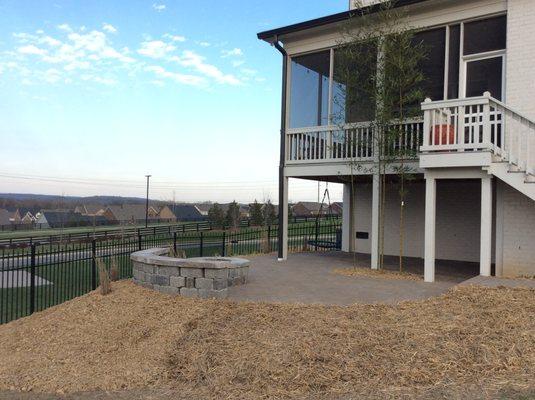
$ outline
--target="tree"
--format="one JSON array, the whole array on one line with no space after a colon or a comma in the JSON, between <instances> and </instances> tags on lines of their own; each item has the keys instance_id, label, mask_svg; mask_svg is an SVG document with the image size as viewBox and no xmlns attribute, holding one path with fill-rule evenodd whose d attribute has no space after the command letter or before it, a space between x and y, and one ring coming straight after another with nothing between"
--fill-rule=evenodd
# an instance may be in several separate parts
<instances>
[{"instance_id":1,"label":"tree","mask_svg":"<svg viewBox=\"0 0 535 400\"><path fill-rule=\"evenodd\" d=\"M224 213L222 209L218 203L214 203L208 212L208 219L213 225L222 227L225 223L225 217Z\"/></svg>"},{"instance_id":2,"label":"tree","mask_svg":"<svg viewBox=\"0 0 535 400\"><path fill-rule=\"evenodd\" d=\"M271 225L275 223L277 219L277 216L275 207L269 199L264 205L263 210L263 215L264 223L266 226Z\"/></svg>"},{"instance_id":3,"label":"tree","mask_svg":"<svg viewBox=\"0 0 535 400\"><path fill-rule=\"evenodd\" d=\"M420 66L426 55L426 49L415 39L415 30L408 26L406 10L394 7L395 1L391 0L381 3L379 13L367 14L360 1L356 0L355 6L360 12L355 14L342 29L339 46L335 51L335 67L334 76L335 86L333 122L340 126L343 137L334 140L348 142L349 150L352 192L354 184L354 172L363 170L379 176L379 191L380 195L379 208L379 264L382 269L384 256L384 227L387 181L387 174L398 175L400 200L399 263L400 271L403 265L404 217L405 196L407 192L405 183L409 179L411 171L405 160L414 156L414 150L406 147L408 132L406 127L409 120L419 115L419 102L423 100L421 87L424 79ZM345 134L348 124L361 123L370 121L362 135ZM361 156L373 153L373 163L359 161ZM367 135L369 131L373 132L371 142Z\"/></svg>"},{"instance_id":4,"label":"tree","mask_svg":"<svg viewBox=\"0 0 535 400\"><path fill-rule=\"evenodd\" d=\"M232 229L236 229L239 227L240 223L240 210L239 206L236 201L233 201L233 202L229 204L227 211L226 218L226 222L228 226Z\"/></svg>"},{"instance_id":5,"label":"tree","mask_svg":"<svg viewBox=\"0 0 535 400\"><path fill-rule=\"evenodd\" d=\"M264 217L263 219L262 205L255 199L254 203L250 205L250 214L251 224L255 226L259 226L263 225Z\"/></svg>"}]
</instances>

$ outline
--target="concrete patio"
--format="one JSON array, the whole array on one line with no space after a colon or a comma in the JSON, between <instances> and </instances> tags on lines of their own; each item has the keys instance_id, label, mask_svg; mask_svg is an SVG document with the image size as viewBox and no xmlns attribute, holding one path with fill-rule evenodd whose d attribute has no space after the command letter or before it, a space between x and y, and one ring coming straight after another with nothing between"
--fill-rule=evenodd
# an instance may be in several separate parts
<instances>
[{"instance_id":1,"label":"concrete patio","mask_svg":"<svg viewBox=\"0 0 535 400\"><path fill-rule=\"evenodd\" d=\"M478 274L478 264L446 261L437 261L436 283L426 283L422 281L404 280L392 280L368 277L346 277L332 272L339 268L353 268L355 259L358 266L370 266L369 255L334 252L321 253L302 253L290 254L287 261L278 262L275 254L250 257L251 263L248 283L244 286L230 288L228 298L241 301L290 302L346 305L356 303L394 303L405 300L424 299L442 294L452 287ZM423 259L405 258L405 271L423 275ZM398 257L385 257L385 269L397 270Z\"/></svg>"}]
</instances>

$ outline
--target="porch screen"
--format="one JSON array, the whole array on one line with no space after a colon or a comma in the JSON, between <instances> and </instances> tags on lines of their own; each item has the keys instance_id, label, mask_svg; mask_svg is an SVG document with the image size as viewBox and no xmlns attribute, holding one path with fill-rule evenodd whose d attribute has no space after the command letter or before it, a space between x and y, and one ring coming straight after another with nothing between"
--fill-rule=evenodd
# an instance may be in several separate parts
<instances>
[{"instance_id":1,"label":"porch screen","mask_svg":"<svg viewBox=\"0 0 535 400\"><path fill-rule=\"evenodd\" d=\"M333 95L332 104L332 113L333 123L338 124L370 121L374 119L375 114L374 85L377 67L377 45L373 43L342 47L334 51Z\"/></svg>"},{"instance_id":2,"label":"porch screen","mask_svg":"<svg viewBox=\"0 0 535 400\"><path fill-rule=\"evenodd\" d=\"M428 97L435 101L444 99L444 86L445 64L445 52L446 32L445 28L440 28L416 33L414 39L415 43L422 44L426 51L426 55L421 63L420 67L425 79L422 85L424 99Z\"/></svg>"},{"instance_id":3,"label":"porch screen","mask_svg":"<svg viewBox=\"0 0 535 400\"><path fill-rule=\"evenodd\" d=\"M290 98L290 128L296 128L328 125L329 75L330 77L330 51L320 52L292 58L291 67Z\"/></svg>"}]
</instances>

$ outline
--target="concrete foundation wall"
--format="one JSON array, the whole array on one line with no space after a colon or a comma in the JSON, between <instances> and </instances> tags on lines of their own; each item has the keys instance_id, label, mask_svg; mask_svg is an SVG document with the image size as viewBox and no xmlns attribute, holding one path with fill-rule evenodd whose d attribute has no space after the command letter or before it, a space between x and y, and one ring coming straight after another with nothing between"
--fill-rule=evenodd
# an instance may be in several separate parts
<instances>
[{"instance_id":1,"label":"concrete foundation wall","mask_svg":"<svg viewBox=\"0 0 535 400\"><path fill-rule=\"evenodd\" d=\"M502 183L503 189L503 276L507 277L526 276L535 276L535 202L526 196L506 184Z\"/></svg>"},{"instance_id":2,"label":"concrete foundation wall","mask_svg":"<svg viewBox=\"0 0 535 400\"><path fill-rule=\"evenodd\" d=\"M437 184L437 214L436 255L437 259L479 262L480 252L480 193L481 185L480 180L455 181L449 180L440 180ZM419 181L410 184L405 202L405 229L404 252L406 256L423 258L424 252L425 182ZM355 248L357 252L370 253L371 227L372 185L358 185L356 190L355 231L368 233L368 239L355 239ZM385 255L399 255L399 233L400 213L399 194L397 186L389 185L386 195L385 222Z\"/></svg>"}]
</instances>

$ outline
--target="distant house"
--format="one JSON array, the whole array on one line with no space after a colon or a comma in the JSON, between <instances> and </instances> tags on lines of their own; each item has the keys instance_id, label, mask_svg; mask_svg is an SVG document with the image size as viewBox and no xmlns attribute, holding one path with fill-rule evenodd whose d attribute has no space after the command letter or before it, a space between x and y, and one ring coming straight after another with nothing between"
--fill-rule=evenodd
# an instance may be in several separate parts
<instances>
[{"instance_id":1,"label":"distant house","mask_svg":"<svg viewBox=\"0 0 535 400\"><path fill-rule=\"evenodd\" d=\"M74 210L74 212L78 213L82 215L91 216L100 216L104 215L104 214L106 207L98 204L83 204L85 205L76 206Z\"/></svg>"},{"instance_id":2,"label":"distant house","mask_svg":"<svg viewBox=\"0 0 535 400\"><path fill-rule=\"evenodd\" d=\"M293 215L297 217L316 217L320 213L321 203L315 202L298 202L293 206L292 211ZM324 206L321 212L323 214L327 213L328 206Z\"/></svg>"},{"instance_id":3,"label":"distant house","mask_svg":"<svg viewBox=\"0 0 535 400\"><path fill-rule=\"evenodd\" d=\"M36 222L41 228L62 228L82 226L104 225L108 221L102 216L94 216L94 217L82 215L71 210L43 210Z\"/></svg>"},{"instance_id":4,"label":"distant house","mask_svg":"<svg viewBox=\"0 0 535 400\"><path fill-rule=\"evenodd\" d=\"M142 204L125 204L121 205L116 205L108 206L104 212L103 216L109 221L122 224L134 224L144 222L146 217L146 206ZM160 211L153 206L149 206L148 211L148 217L149 221L154 221L159 219L158 215Z\"/></svg>"},{"instance_id":5,"label":"distant house","mask_svg":"<svg viewBox=\"0 0 535 400\"><path fill-rule=\"evenodd\" d=\"M173 211L173 208L177 206L175 205L164 205L166 206L162 206L158 207L158 217L161 221L170 222L174 222L178 219Z\"/></svg>"},{"instance_id":6,"label":"distant house","mask_svg":"<svg viewBox=\"0 0 535 400\"><path fill-rule=\"evenodd\" d=\"M173 206L173 210L177 221L182 222L190 222L201 221L206 220L207 216L207 211L205 216L195 205L187 204L183 204L181 205L177 205Z\"/></svg>"},{"instance_id":7,"label":"distant house","mask_svg":"<svg viewBox=\"0 0 535 400\"><path fill-rule=\"evenodd\" d=\"M11 225L11 214L8 210L4 209L0 209L0 226L4 226Z\"/></svg>"},{"instance_id":8,"label":"distant house","mask_svg":"<svg viewBox=\"0 0 535 400\"><path fill-rule=\"evenodd\" d=\"M25 224L31 224L36 223L40 210L39 208L18 208L17 210L20 218L20 222L18 223Z\"/></svg>"},{"instance_id":9,"label":"distant house","mask_svg":"<svg viewBox=\"0 0 535 400\"><path fill-rule=\"evenodd\" d=\"M199 204L195 204L194 206L198 211L200 214L206 217L208 216L208 211L209 213L210 208L212 208L214 204L212 203L201 203Z\"/></svg>"},{"instance_id":10,"label":"distant house","mask_svg":"<svg viewBox=\"0 0 535 400\"><path fill-rule=\"evenodd\" d=\"M331 204L332 208L332 212L333 214L338 216L342 216L343 210L343 202L335 202Z\"/></svg>"}]
</instances>

